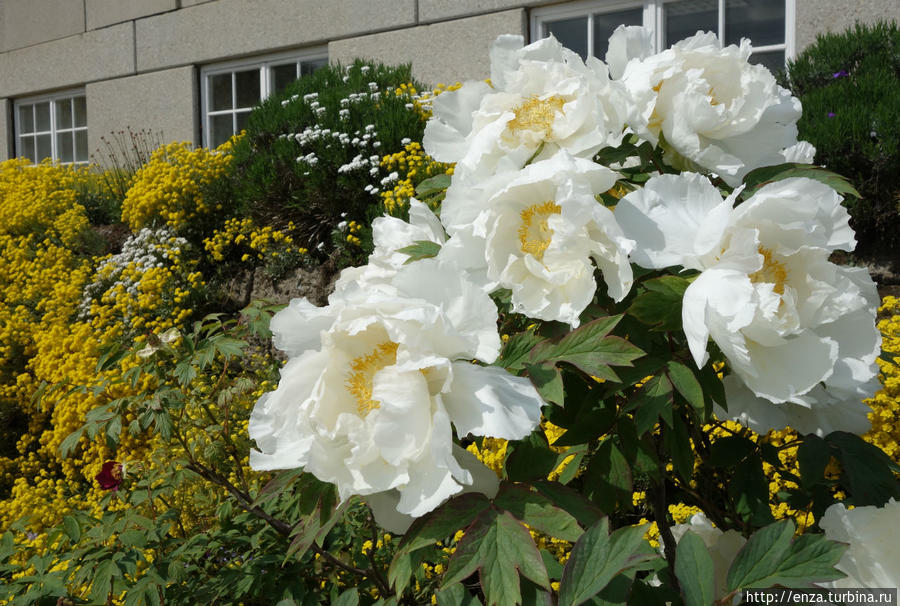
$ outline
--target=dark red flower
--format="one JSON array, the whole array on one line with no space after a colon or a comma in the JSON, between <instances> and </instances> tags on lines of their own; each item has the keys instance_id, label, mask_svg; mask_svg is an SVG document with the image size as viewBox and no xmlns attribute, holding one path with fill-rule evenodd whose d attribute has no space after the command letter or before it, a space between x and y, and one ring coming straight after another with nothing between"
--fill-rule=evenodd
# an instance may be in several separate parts
<instances>
[{"instance_id":1,"label":"dark red flower","mask_svg":"<svg viewBox=\"0 0 900 606\"><path fill-rule=\"evenodd\" d=\"M116 461L105 461L101 470L95 477L102 489L116 491L121 484L123 477L122 468L122 464Z\"/></svg>"}]
</instances>

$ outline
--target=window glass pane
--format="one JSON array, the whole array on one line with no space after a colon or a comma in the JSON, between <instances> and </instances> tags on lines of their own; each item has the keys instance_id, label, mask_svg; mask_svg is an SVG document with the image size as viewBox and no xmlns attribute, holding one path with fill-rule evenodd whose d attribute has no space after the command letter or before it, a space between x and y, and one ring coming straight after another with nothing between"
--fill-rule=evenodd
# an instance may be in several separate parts
<instances>
[{"instance_id":1,"label":"window glass pane","mask_svg":"<svg viewBox=\"0 0 900 606\"><path fill-rule=\"evenodd\" d=\"M86 98L83 96L73 98L74 112L74 126L87 126L86 107Z\"/></svg>"},{"instance_id":2,"label":"window glass pane","mask_svg":"<svg viewBox=\"0 0 900 606\"><path fill-rule=\"evenodd\" d=\"M58 160L65 163L70 163L74 161L73 154L74 154L73 137L73 132L63 132L57 134L57 148Z\"/></svg>"},{"instance_id":3,"label":"window glass pane","mask_svg":"<svg viewBox=\"0 0 900 606\"><path fill-rule=\"evenodd\" d=\"M27 158L34 161L35 157L34 140L33 136L28 136L19 138L19 156Z\"/></svg>"},{"instance_id":4,"label":"window glass pane","mask_svg":"<svg viewBox=\"0 0 900 606\"><path fill-rule=\"evenodd\" d=\"M211 148L217 147L228 140L234 134L232 114L210 116L210 134L209 139Z\"/></svg>"},{"instance_id":5,"label":"window glass pane","mask_svg":"<svg viewBox=\"0 0 900 606\"><path fill-rule=\"evenodd\" d=\"M250 108L260 103L260 69L258 69L243 71L235 73L236 99L236 108Z\"/></svg>"},{"instance_id":6,"label":"window glass pane","mask_svg":"<svg viewBox=\"0 0 900 606\"><path fill-rule=\"evenodd\" d=\"M774 44L781 44L785 42L785 0L725 0L725 34L726 44L738 44L742 38L749 38L754 46L762 46Z\"/></svg>"},{"instance_id":7,"label":"window glass pane","mask_svg":"<svg viewBox=\"0 0 900 606\"><path fill-rule=\"evenodd\" d=\"M300 76L306 76L311 74L320 68L326 66L329 61L325 58L303 61L300 64Z\"/></svg>"},{"instance_id":8,"label":"window glass pane","mask_svg":"<svg viewBox=\"0 0 900 606\"><path fill-rule=\"evenodd\" d=\"M209 77L209 90L210 98L208 102L209 110L214 111L232 108L232 98L231 73L217 74Z\"/></svg>"},{"instance_id":9,"label":"window glass pane","mask_svg":"<svg viewBox=\"0 0 900 606\"><path fill-rule=\"evenodd\" d=\"M608 46L608 39L619 25L637 25L639 26L643 24L643 8L636 8L628 10L608 13L595 14L593 18L593 41L594 45L593 54L601 59L605 57Z\"/></svg>"},{"instance_id":10,"label":"window glass pane","mask_svg":"<svg viewBox=\"0 0 900 606\"><path fill-rule=\"evenodd\" d=\"M754 52L748 61L753 64L760 64L765 66L774 74L784 70L785 66L785 62L784 51L778 50L780 51Z\"/></svg>"},{"instance_id":11,"label":"window glass pane","mask_svg":"<svg viewBox=\"0 0 900 606\"><path fill-rule=\"evenodd\" d=\"M36 124L36 131L49 131L51 126L50 113L50 102L44 102L35 104Z\"/></svg>"},{"instance_id":12,"label":"window glass pane","mask_svg":"<svg viewBox=\"0 0 900 606\"><path fill-rule=\"evenodd\" d=\"M241 131L246 129L250 114L250 112L240 112L236 114L237 127L236 132L240 133Z\"/></svg>"},{"instance_id":13,"label":"window glass pane","mask_svg":"<svg viewBox=\"0 0 900 606\"><path fill-rule=\"evenodd\" d=\"M61 99L56 101L55 105L56 107L56 128L61 129L72 128L72 106L71 99Z\"/></svg>"},{"instance_id":14,"label":"window glass pane","mask_svg":"<svg viewBox=\"0 0 900 606\"><path fill-rule=\"evenodd\" d=\"M30 133L34 131L33 105L22 105L19 108L20 133Z\"/></svg>"},{"instance_id":15,"label":"window glass pane","mask_svg":"<svg viewBox=\"0 0 900 606\"><path fill-rule=\"evenodd\" d=\"M272 92L275 93L282 91L285 87L297 78L297 65L294 63L275 66L271 68L272 84Z\"/></svg>"},{"instance_id":16,"label":"window glass pane","mask_svg":"<svg viewBox=\"0 0 900 606\"><path fill-rule=\"evenodd\" d=\"M692 36L699 31L710 31L718 34L718 5L717 0L680 0L675 2L665 3L664 8L665 30L665 46L670 46L679 41Z\"/></svg>"},{"instance_id":17,"label":"window glass pane","mask_svg":"<svg viewBox=\"0 0 900 606\"><path fill-rule=\"evenodd\" d=\"M49 133L44 135L39 135L36 137L37 143L36 155L33 159L38 162L46 158L52 157L51 136Z\"/></svg>"},{"instance_id":18,"label":"window glass pane","mask_svg":"<svg viewBox=\"0 0 900 606\"><path fill-rule=\"evenodd\" d=\"M87 162L89 159L87 130L79 130L74 133L75 141L75 162Z\"/></svg>"},{"instance_id":19,"label":"window glass pane","mask_svg":"<svg viewBox=\"0 0 900 606\"><path fill-rule=\"evenodd\" d=\"M553 34L562 45L579 54L583 59L587 58L589 50L587 37L588 31L588 21L587 17L579 17L575 18L553 21L544 23L544 35Z\"/></svg>"}]
</instances>

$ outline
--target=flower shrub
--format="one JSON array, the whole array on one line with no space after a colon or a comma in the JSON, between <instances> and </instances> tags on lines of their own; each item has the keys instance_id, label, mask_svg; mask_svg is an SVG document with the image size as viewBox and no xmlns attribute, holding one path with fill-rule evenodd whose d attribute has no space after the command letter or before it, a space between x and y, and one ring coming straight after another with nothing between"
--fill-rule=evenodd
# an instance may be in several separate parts
<instances>
[{"instance_id":1,"label":"flower shrub","mask_svg":"<svg viewBox=\"0 0 900 606\"><path fill-rule=\"evenodd\" d=\"M34 338L4 388L27 415L14 453L0 461L8 488L0 498L0 602L16 604L83 602L112 604L523 603L730 603L743 588L832 582L874 553L861 541L900 498L896 445L898 301L885 297L876 331L875 289L865 271L834 264L833 251L852 251L856 241L840 199L853 189L837 174L802 162L811 150L793 131L798 102L747 60L747 44L720 49L703 33L654 55L639 30L622 29L613 36L609 65L581 59L549 39L525 47L518 37L501 37L492 50L492 83L467 83L426 99L402 82L365 93L397 98L425 132L349 164L382 133L361 120L359 139L328 133L312 116L353 120L369 78L360 62L316 82L360 86L349 93L298 88L251 117L251 125L294 112L308 122L269 139L250 132L235 145L277 146L291 168L309 170L309 183L337 183L361 196L358 211L335 205L309 241L307 200L296 193L252 216L231 199L236 184L268 192L272 175L253 183L249 163L240 177L210 176L199 190L180 177L225 155L184 150L150 160L155 169L135 180L131 209L154 208L115 253L91 258L76 234L60 250L61 267L79 267L47 295L47 318L20 304L4 313ZM197 313L217 305L209 289L215 267L287 267L329 254L328 242L369 253L364 265L343 269L325 308L297 298L285 307L254 303L237 316ZM19 235L28 246L61 240L53 212L47 220L22 219ZM716 138L696 123L682 129L686 106L717 117ZM741 82L764 92L748 117ZM68 200L69 180L53 188L51 177L41 195ZM32 259L11 246L3 252L22 265ZM850 537L849 550L827 538ZM755 141L754 129L779 135Z\"/></svg>"},{"instance_id":2,"label":"flower shrub","mask_svg":"<svg viewBox=\"0 0 900 606\"><path fill-rule=\"evenodd\" d=\"M803 115L797 124L801 136L817 147L816 162L849 178L859 190L861 198L848 198L847 203L859 239L861 252L888 255L897 241L897 227L900 216L897 197L900 192L900 179L896 170L900 157L900 59L897 52L900 41L900 29L896 23L882 21L873 25L858 24L847 31L819 35L816 41L788 63L786 83L803 104Z\"/></svg>"}]
</instances>

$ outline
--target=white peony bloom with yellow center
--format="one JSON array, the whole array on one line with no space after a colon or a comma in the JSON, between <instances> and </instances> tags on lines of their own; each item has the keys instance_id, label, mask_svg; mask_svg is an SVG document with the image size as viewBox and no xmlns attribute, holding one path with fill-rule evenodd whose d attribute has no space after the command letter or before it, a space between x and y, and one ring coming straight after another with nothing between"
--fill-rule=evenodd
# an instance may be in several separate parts
<instances>
[{"instance_id":1,"label":"white peony bloom with yellow center","mask_svg":"<svg viewBox=\"0 0 900 606\"><path fill-rule=\"evenodd\" d=\"M423 144L427 153L442 162L456 162L461 170L489 174L500 171L501 167L520 168L541 149L540 158L548 157L560 148L580 157L590 158L602 147L621 142L628 110L628 101L621 83L610 81L605 64L592 56L585 62L575 53L563 47L552 36L523 47L522 36L503 35L496 39L491 48L491 82L468 82L457 90L441 94L433 101L433 117L426 126Z\"/></svg>"},{"instance_id":2,"label":"white peony bloom with yellow center","mask_svg":"<svg viewBox=\"0 0 900 606\"><path fill-rule=\"evenodd\" d=\"M634 112L628 122L638 135L656 145L663 140L667 161L676 168L691 170L703 169L716 173L730 186L737 186L748 172L756 168L791 161L811 161L815 150L807 144L797 147L797 121L801 115L801 103L780 85L766 67L748 63L752 52L749 40L722 48L715 34L702 31L662 52L654 54L650 51L649 38L641 28L620 26L610 39L610 70L625 84L633 101Z\"/></svg>"},{"instance_id":3,"label":"white peony bloom with yellow center","mask_svg":"<svg viewBox=\"0 0 900 606\"><path fill-rule=\"evenodd\" d=\"M699 367L707 363L707 341L711 337L728 359L733 374L725 380L730 415L760 432L789 425L802 432L828 433L834 429L862 433L868 428L867 407L860 400L873 394L880 337L874 322L878 298L875 286L865 269L837 266L828 260L833 250L852 250L856 242L839 195L827 185L805 178L787 179L766 185L734 209L735 194L724 200L707 178L695 173L652 177L643 189L624 196L616 208L616 217L626 234L638 243L633 259L643 267L660 268L677 265L702 271L685 292L682 311L683 326L692 355Z\"/></svg>"},{"instance_id":4,"label":"white peony bloom with yellow center","mask_svg":"<svg viewBox=\"0 0 900 606\"><path fill-rule=\"evenodd\" d=\"M451 236L439 256L477 276L487 290L499 287L511 289L513 310L534 318L560 321L578 327L580 314L594 297L597 285L594 278L595 264L602 272L609 296L618 302L631 288L632 272L628 257L633 245L618 225L612 212L596 199L597 195L613 187L617 178L616 173L589 160L573 157L561 149L550 158L484 181L468 183L459 179L452 184L443 203L441 218Z\"/></svg>"},{"instance_id":5,"label":"white peony bloom with yellow center","mask_svg":"<svg viewBox=\"0 0 900 606\"><path fill-rule=\"evenodd\" d=\"M848 576L822 585L834 588L900 588L900 540L897 523L900 518L900 503L892 499L882 507L865 506L849 509L841 503L832 504L825 512L819 523L827 539L849 544L849 547L835 567Z\"/></svg>"},{"instance_id":6,"label":"white peony bloom with yellow center","mask_svg":"<svg viewBox=\"0 0 900 606\"><path fill-rule=\"evenodd\" d=\"M500 369L472 364L473 359L491 363L499 354L500 340L496 330L497 310L490 298L458 273L433 260L423 260L399 269L391 279L369 283L363 288L346 287L330 296L328 307L317 308L304 299L295 299L271 321L275 345L289 356L276 390L261 397L251 415L249 432L259 448L250 452L251 467L261 470L301 468L337 486L341 498L369 494L378 519L393 530L404 530L396 519L423 515L463 489L496 490L496 482L484 484L485 473L480 463L453 446L453 424L459 437L470 433L517 440L529 434L538 423L543 402L529 382Z\"/></svg>"}]
</instances>

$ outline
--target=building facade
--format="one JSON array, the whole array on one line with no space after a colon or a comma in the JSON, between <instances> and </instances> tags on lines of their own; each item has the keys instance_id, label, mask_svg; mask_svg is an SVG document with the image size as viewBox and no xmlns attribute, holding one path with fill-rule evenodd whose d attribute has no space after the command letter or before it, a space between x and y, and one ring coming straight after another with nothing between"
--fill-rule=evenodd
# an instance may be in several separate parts
<instances>
[{"instance_id":1,"label":"building facade","mask_svg":"<svg viewBox=\"0 0 900 606\"><path fill-rule=\"evenodd\" d=\"M101 145L101 137L126 128L159 132L163 141L186 140L198 145L216 145L241 128L252 105L288 82L328 62L348 62L359 56L390 63L412 63L414 77L429 84L486 77L489 71L488 46L498 34L513 33L533 41L551 32L577 52L604 57L607 37L619 22L650 26L660 49L700 28L716 31L727 44L750 36L756 50L756 60L776 67L811 43L819 32L843 30L857 21L900 20L900 0L514 0L0 0L0 160L21 155L33 159L51 157L62 162L86 162Z\"/></svg>"}]
</instances>

